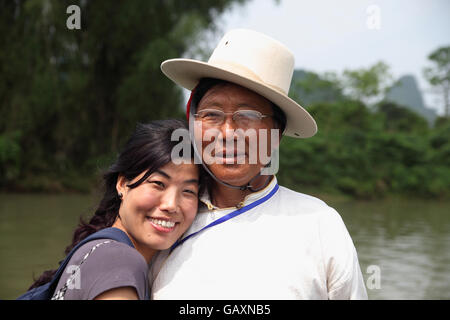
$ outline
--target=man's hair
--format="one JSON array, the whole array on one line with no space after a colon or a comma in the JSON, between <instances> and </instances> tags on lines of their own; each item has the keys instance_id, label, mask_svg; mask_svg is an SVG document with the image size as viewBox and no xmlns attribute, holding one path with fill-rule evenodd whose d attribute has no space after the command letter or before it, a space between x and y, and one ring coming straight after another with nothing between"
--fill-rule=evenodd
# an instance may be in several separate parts
<instances>
[{"instance_id":1,"label":"man's hair","mask_svg":"<svg viewBox=\"0 0 450 320\"><path fill-rule=\"evenodd\" d=\"M212 78L202 78L196 87L193 95L191 100L191 104L190 108L192 113L196 111L198 105L202 98L206 93L208 91L212 88L219 85L224 85L232 83L224 80ZM286 127L287 120L284 112L274 103L266 98L271 104L273 112L273 118L278 128L283 133Z\"/></svg>"}]
</instances>

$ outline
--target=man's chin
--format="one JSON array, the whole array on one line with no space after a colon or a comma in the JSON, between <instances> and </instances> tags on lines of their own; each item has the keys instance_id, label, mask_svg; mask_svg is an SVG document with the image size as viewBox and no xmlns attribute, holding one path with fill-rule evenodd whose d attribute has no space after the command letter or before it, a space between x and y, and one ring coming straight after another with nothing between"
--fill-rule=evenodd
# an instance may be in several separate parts
<instances>
[{"instance_id":1,"label":"man's chin","mask_svg":"<svg viewBox=\"0 0 450 320\"><path fill-rule=\"evenodd\" d=\"M226 183L230 184L234 186L240 186L245 185L255 176L260 172L257 170L251 170L248 165L238 164L216 164L209 166L209 168L216 178ZM251 174L252 171L255 171L255 173Z\"/></svg>"}]
</instances>

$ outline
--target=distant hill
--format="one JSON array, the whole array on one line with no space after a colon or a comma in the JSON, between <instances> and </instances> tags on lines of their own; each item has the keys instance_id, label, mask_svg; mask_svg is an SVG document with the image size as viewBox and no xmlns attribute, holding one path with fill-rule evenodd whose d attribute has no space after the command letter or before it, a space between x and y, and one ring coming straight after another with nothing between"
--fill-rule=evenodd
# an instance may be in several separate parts
<instances>
[{"instance_id":1,"label":"distant hill","mask_svg":"<svg viewBox=\"0 0 450 320\"><path fill-rule=\"evenodd\" d=\"M298 101L305 107L313 103L320 102L331 102L339 100L343 97L342 91L333 82L326 80L319 75L313 72L301 69L294 70L291 90L290 88L289 96ZM425 106L422 94L417 84L415 77L411 75L405 75L400 78L397 85L388 91L385 97L385 100L407 108L417 113L426 119L429 124L432 126L437 116L435 111Z\"/></svg>"},{"instance_id":2,"label":"distant hill","mask_svg":"<svg viewBox=\"0 0 450 320\"><path fill-rule=\"evenodd\" d=\"M342 99L343 96L341 91L335 83L324 79L316 73L300 69L294 70L289 96L298 101L303 105L307 107L310 104L318 102L331 102Z\"/></svg>"},{"instance_id":3,"label":"distant hill","mask_svg":"<svg viewBox=\"0 0 450 320\"><path fill-rule=\"evenodd\" d=\"M414 76L410 75L406 75L401 77L398 81L398 85L389 90L384 99L406 107L411 110L419 114L425 118L429 123L429 124L433 124L437 116L435 111L426 107L424 103L421 91L418 87L417 82Z\"/></svg>"}]
</instances>

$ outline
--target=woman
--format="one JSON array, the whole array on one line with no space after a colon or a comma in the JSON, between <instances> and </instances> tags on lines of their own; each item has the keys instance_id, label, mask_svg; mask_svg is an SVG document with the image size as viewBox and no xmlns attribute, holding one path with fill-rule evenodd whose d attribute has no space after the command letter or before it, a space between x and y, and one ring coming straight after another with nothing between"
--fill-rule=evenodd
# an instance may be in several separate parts
<instances>
[{"instance_id":1,"label":"woman","mask_svg":"<svg viewBox=\"0 0 450 320\"><path fill-rule=\"evenodd\" d=\"M83 245L74 253L58 283L53 298L60 299L144 299L148 292L148 264L157 251L169 248L185 232L192 222L197 212L200 183L199 167L192 162L175 165L171 160L172 149L178 142L171 141L172 131L182 128L188 129L184 121L176 120L162 120L138 126L115 162L104 175L105 193L94 215L88 223L81 222L80 226L75 230L72 244L67 247L66 254L82 240L95 232L108 227L114 227L124 231L133 244L134 248L120 242L103 239L90 241ZM29 289L37 287L50 281L55 271L46 271ZM75 280L70 278L73 268L78 268ZM68 280L75 282L68 287Z\"/></svg>"}]
</instances>

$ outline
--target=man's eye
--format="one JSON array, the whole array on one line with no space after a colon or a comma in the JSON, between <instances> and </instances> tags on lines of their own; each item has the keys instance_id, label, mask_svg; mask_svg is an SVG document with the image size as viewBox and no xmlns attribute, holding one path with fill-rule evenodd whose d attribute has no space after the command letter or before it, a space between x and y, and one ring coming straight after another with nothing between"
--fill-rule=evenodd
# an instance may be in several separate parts
<instances>
[{"instance_id":1,"label":"man's eye","mask_svg":"<svg viewBox=\"0 0 450 320\"><path fill-rule=\"evenodd\" d=\"M240 119L257 120L259 120L261 117L260 113L252 111L239 111L236 116Z\"/></svg>"},{"instance_id":2,"label":"man's eye","mask_svg":"<svg viewBox=\"0 0 450 320\"><path fill-rule=\"evenodd\" d=\"M217 113L211 112L209 112L205 114L204 117L207 118L217 118L221 116Z\"/></svg>"},{"instance_id":3,"label":"man's eye","mask_svg":"<svg viewBox=\"0 0 450 320\"><path fill-rule=\"evenodd\" d=\"M185 189L183 192L195 195L196 197L197 195L198 194L194 191L189 189Z\"/></svg>"}]
</instances>

